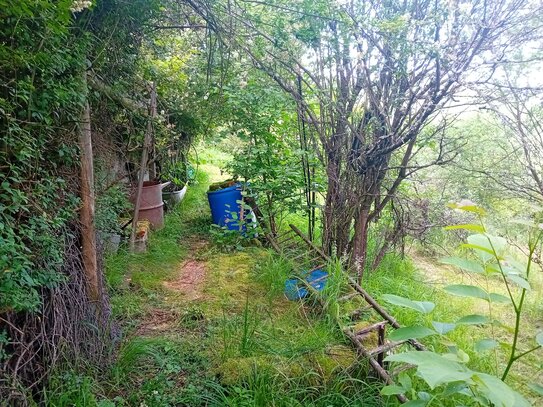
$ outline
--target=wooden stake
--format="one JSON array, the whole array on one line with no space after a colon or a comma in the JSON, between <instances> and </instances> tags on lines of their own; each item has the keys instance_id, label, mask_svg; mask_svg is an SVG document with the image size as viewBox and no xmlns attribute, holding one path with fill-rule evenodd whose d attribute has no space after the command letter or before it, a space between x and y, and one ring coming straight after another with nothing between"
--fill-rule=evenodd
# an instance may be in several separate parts
<instances>
[{"instance_id":1,"label":"wooden stake","mask_svg":"<svg viewBox=\"0 0 543 407\"><path fill-rule=\"evenodd\" d=\"M150 117L148 121L144 142L140 166L140 172L138 180L138 187L136 193L135 205L132 226L130 241L130 251L134 253L137 228L138 216L141 203L141 196L145 174L147 167L148 155L151 144L154 129L153 124L153 120L156 115L156 87L155 82L151 83L150 112Z\"/></svg>"}]
</instances>

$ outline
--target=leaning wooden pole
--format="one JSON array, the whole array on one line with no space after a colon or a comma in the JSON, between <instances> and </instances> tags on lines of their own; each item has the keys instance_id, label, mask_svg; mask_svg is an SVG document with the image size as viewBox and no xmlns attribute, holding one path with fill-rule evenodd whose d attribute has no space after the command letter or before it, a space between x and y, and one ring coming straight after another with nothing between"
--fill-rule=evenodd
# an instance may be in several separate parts
<instances>
[{"instance_id":1,"label":"leaning wooden pole","mask_svg":"<svg viewBox=\"0 0 543 407\"><path fill-rule=\"evenodd\" d=\"M145 135L140 166L140 171L138 179L138 185L136 193L134 211L130 241L130 251L134 253L137 228L138 216L141 203L141 196L147 165L149 150L153 137L153 120L156 115L156 86L154 82L151 85L151 89L149 113L149 118Z\"/></svg>"},{"instance_id":2,"label":"leaning wooden pole","mask_svg":"<svg viewBox=\"0 0 543 407\"><path fill-rule=\"evenodd\" d=\"M87 100L83 109L79 129L80 159L81 164L80 169L80 187L81 201L80 220L81 226L82 260L86 281L88 296L92 302L100 303L100 295L97 260L96 239L96 233L94 219L95 213L95 197L94 190L92 137L90 115L90 107Z\"/></svg>"}]
</instances>

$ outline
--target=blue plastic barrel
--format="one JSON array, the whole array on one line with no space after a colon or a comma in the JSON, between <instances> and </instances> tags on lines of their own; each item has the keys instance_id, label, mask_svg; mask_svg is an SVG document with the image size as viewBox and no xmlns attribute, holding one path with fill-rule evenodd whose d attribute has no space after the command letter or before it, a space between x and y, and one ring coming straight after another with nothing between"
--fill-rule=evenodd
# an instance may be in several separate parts
<instances>
[{"instance_id":1,"label":"blue plastic barrel","mask_svg":"<svg viewBox=\"0 0 543 407\"><path fill-rule=\"evenodd\" d=\"M242 189L240 184L235 184L235 185L222 189L208 192L208 199L211 211L213 223L221 226L225 226L230 230L239 230L239 220L241 208L238 202L242 200ZM236 218L232 217L232 212L237 214Z\"/></svg>"}]
</instances>

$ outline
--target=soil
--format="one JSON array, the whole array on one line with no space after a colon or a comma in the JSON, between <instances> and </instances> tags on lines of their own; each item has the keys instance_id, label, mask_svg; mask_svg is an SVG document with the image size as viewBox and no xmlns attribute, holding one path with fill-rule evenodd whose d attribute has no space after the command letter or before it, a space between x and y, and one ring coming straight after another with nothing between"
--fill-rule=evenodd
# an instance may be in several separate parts
<instances>
[{"instance_id":1,"label":"soil","mask_svg":"<svg viewBox=\"0 0 543 407\"><path fill-rule=\"evenodd\" d=\"M183 298L187 301L191 301L199 299L203 297L202 291L206 273L205 263L194 259L191 259L182 264L178 277L174 280L164 282L164 286L168 289L183 294Z\"/></svg>"},{"instance_id":2,"label":"soil","mask_svg":"<svg viewBox=\"0 0 543 407\"><path fill-rule=\"evenodd\" d=\"M195 241L190 244L192 256L181 265L178 274L174 280L166 281L163 284L167 289L183 295L183 300L188 301L193 301L203 298L203 290L206 274L206 267L204 262L197 259L197 253L206 246L206 241Z\"/></svg>"}]
</instances>

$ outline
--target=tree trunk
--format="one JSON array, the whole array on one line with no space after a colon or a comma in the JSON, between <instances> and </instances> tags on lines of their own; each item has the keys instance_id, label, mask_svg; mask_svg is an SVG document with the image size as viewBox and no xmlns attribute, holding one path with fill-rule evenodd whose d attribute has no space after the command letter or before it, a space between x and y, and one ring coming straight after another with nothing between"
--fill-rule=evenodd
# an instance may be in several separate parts
<instances>
[{"instance_id":1,"label":"tree trunk","mask_svg":"<svg viewBox=\"0 0 543 407\"><path fill-rule=\"evenodd\" d=\"M357 277L357 283L361 284L364 273L367 258L368 240L369 218L370 209L365 205L360 209L355 221L355 225L351 263L356 271Z\"/></svg>"},{"instance_id":2,"label":"tree trunk","mask_svg":"<svg viewBox=\"0 0 543 407\"><path fill-rule=\"evenodd\" d=\"M81 184L81 209L80 213L82 248L82 258L87 284L88 297L92 302L100 303L100 294L97 261L96 238L96 233L94 221L95 201L94 190L93 167L92 136L90 118L90 108L87 101L82 113L80 128L80 135L79 139L81 154L81 168L80 172Z\"/></svg>"}]
</instances>

